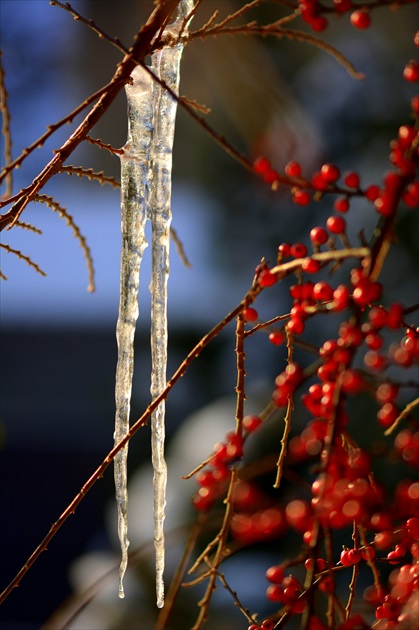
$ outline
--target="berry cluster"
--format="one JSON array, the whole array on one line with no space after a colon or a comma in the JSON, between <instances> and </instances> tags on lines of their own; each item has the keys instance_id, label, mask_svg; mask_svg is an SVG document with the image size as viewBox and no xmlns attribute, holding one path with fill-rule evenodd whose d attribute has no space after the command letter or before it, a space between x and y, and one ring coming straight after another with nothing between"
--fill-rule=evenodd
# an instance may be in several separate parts
<instances>
[{"instance_id":1,"label":"berry cluster","mask_svg":"<svg viewBox=\"0 0 419 630\"><path fill-rule=\"evenodd\" d=\"M418 160L418 98L411 100L413 124L402 125L390 146L391 169L383 177L381 185L361 186L361 177L355 170L342 175L336 164L326 163L310 177L304 176L301 165L293 160L279 173L264 156L254 160L254 171L273 189L287 185L295 204L305 206L327 195L334 195L334 213L309 231L309 244L284 242L278 245L274 267L263 262L256 270L254 283L259 293L295 275L295 282L289 286L289 312L264 322L251 299L245 300L241 314L247 336L266 330L273 346L287 346L287 362L275 379L272 398L258 415L237 416L236 432L229 432L225 441L217 445L196 476L200 488L193 502L198 510L208 511L221 497L229 505L228 534L232 550L289 536L300 539L299 552L267 570L266 598L276 610L260 623L252 623L248 630L264 630L283 625L295 615L305 615L304 627L314 630L336 627L340 630L357 630L371 627L373 617L376 630L414 627L419 617L415 602L419 601L419 482L415 481L419 466L419 422L415 416L419 398L407 401L413 388L419 388L413 368L419 365L419 327L411 321L419 305L405 305L388 295L379 277L394 236L395 219L401 212L408 213L419 206L419 182L416 175ZM267 417L285 411L276 469L276 499L264 492L256 479L239 474L247 469L242 460L247 440L263 431ZM364 233L357 248L349 243L346 218L353 196L364 199L366 207L379 220L368 244ZM328 315L331 329L326 339L316 346L305 338L310 318ZM302 0L299 5L303 17L315 30L322 30L324 6L315 0ZM351 22L360 29L369 26L369 14L348 0L334 1L334 12L351 12ZM371 584L364 592L364 601L374 609L372 614L356 603L358 572L371 576ZM392 488L383 477L382 460L397 468L398 476ZM302 429L300 417L294 425L293 408L298 397L307 416ZM403 72L407 81L417 78L418 64L410 61ZM347 603L342 602L341 581L347 576ZM339 281L334 283L333 274L339 268ZM362 421L360 439L355 437ZM377 433L383 442L374 444ZM291 475L292 491L286 484Z\"/></svg>"},{"instance_id":2,"label":"berry cluster","mask_svg":"<svg viewBox=\"0 0 419 630\"><path fill-rule=\"evenodd\" d=\"M335 0L331 3L318 0L298 0L298 11L304 21L315 31L319 32L323 31L328 27L329 23L327 16L331 16L338 17L345 13L350 13L350 24L357 29L362 30L368 29L371 24L371 9L379 7L380 3L373 5L357 4L351 0ZM409 4L409 0L405 1Z\"/></svg>"}]
</instances>

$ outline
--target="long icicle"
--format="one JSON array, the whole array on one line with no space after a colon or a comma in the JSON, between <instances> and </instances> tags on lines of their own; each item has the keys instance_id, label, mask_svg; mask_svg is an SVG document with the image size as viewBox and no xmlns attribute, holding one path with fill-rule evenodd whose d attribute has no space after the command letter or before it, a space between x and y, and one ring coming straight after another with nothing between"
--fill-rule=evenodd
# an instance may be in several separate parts
<instances>
[{"instance_id":1,"label":"long icicle","mask_svg":"<svg viewBox=\"0 0 419 630\"><path fill-rule=\"evenodd\" d=\"M141 262L147 243L145 235L145 226L148 215L148 203L153 106L153 81L144 69L137 65L132 74L133 84L125 86L128 105L128 138L121 156L121 220L122 242L120 272L120 301L116 333L118 348L118 356L115 391L116 409L114 443L119 443L129 430L129 419L134 361L134 340L136 323L138 316L138 292ZM114 472L118 517L118 533L121 546L122 556L119 573L119 597L124 598L123 578L127 567L128 556L127 467L128 445L115 456Z\"/></svg>"},{"instance_id":2,"label":"long icicle","mask_svg":"<svg viewBox=\"0 0 419 630\"><path fill-rule=\"evenodd\" d=\"M170 242L172 150L174 137L177 103L163 87L156 83L154 90L154 106L153 137L151 155L153 175L153 182L150 197L152 232L152 275L150 289L152 296L151 328L152 372L151 394L153 399L160 394L166 384L167 348L167 284L169 273L169 248ZM164 400L151 416L154 507L154 538L156 569L156 589L157 605L160 609L164 604L164 583L163 576L165 560L164 527L166 496L167 470L164 454L165 428L165 405ZM152 55L151 71L177 93L179 84L179 69L183 46L179 43L172 46L163 48ZM193 8L193 0L182 0L178 6L177 19L164 30L165 35L178 36L186 18Z\"/></svg>"}]
</instances>

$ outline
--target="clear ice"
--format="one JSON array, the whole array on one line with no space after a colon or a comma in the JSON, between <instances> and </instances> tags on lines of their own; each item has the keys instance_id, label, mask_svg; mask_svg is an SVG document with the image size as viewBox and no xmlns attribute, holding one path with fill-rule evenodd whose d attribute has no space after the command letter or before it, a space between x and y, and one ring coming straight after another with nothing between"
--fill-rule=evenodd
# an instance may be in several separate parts
<instances>
[{"instance_id":1,"label":"clear ice","mask_svg":"<svg viewBox=\"0 0 419 630\"><path fill-rule=\"evenodd\" d=\"M151 394L153 399L159 395L166 385L167 347L167 285L169 273L169 258L171 211L171 187L172 153L177 105L176 100L141 67L137 65L132 74L133 84L125 86L128 103L128 139L121 157L121 187L122 243L120 282L120 303L117 327L118 359L116 378L116 415L114 441L118 444L129 431L129 416L134 360L134 339L138 308L138 291L141 260L146 247L145 228L147 217L152 221L152 274L150 288L152 299L151 349L152 356ZM154 506L154 537L156 568L156 587L157 607L164 606L164 584L163 577L165 558L164 534L167 470L164 454L165 428L165 405L164 400L156 409L151 417ZM124 598L123 580L128 560L127 462L128 444L115 457L115 481L118 512L118 531L122 554L119 575L119 597ZM183 45L175 42L152 54L150 70L177 94L179 83L179 68ZM165 28L163 36L177 37L194 5L193 0L182 0L178 6L176 20Z\"/></svg>"}]
</instances>

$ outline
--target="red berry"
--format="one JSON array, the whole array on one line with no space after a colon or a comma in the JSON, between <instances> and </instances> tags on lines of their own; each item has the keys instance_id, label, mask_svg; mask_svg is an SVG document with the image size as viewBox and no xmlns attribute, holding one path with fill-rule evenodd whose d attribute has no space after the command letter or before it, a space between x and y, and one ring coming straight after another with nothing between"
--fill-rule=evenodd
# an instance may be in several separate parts
<instances>
[{"instance_id":1,"label":"red berry","mask_svg":"<svg viewBox=\"0 0 419 630\"><path fill-rule=\"evenodd\" d=\"M292 192L293 201L298 205L305 206L309 204L311 199L309 193L306 191L299 189L294 189Z\"/></svg>"},{"instance_id":2,"label":"red berry","mask_svg":"<svg viewBox=\"0 0 419 630\"><path fill-rule=\"evenodd\" d=\"M290 253L293 258L302 258L306 256L307 252L307 247L303 244L298 242L291 245L290 252Z\"/></svg>"},{"instance_id":3,"label":"red berry","mask_svg":"<svg viewBox=\"0 0 419 630\"><path fill-rule=\"evenodd\" d=\"M328 183L328 182L320 171L313 173L311 180L314 187L318 190L322 191L327 189L329 184Z\"/></svg>"},{"instance_id":4,"label":"red berry","mask_svg":"<svg viewBox=\"0 0 419 630\"><path fill-rule=\"evenodd\" d=\"M324 228L317 226L313 228L312 228L310 232L310 238L313 244L318 246L326 243L327 242L329 237L327 232Z\"/></svg>"},{"instance_id":5,"label":"red berry","mask_svg":"<svg viewBox=\"0 0 419 630\"><path fill-rule=\"evenodd\" d=\"M291 249L291 245L288 243L283 243L278 246L278 255L281 259L290 256Z\"/></svg>"},{"instance_id":6,"label":"red berry","mask_svg":"<svg viewBox=\"0 0 419 630\"><path fill-rule=\"evenodd\" d=\"M352 0L333 0L333 2L336 12L341 12L343 13L347 11L351 8L352 8Z\"/></svg>"},{"instance_id":7,"label":"red berry","mask_svg":"<svg viewBox=\"0 0 419 630\"><path fill-rule=\"evenodd\" d=\"M328 25L328 21L325 17L321 15L317 15L310 19L309 23L313 30L317 31L315 32L320 32L326 29Z\"/></svg>"},{"instance_id":8,"label":"red berry","mask_svg":"<svg viewBox=\"0 0 419 630\"><path fill-rule=\"evenodd\" d=\"M267 580L273 583L279 584L283 582L282 581L284 577L284 569L279 565L275 565L268 568L265 574Z\"/></svg>"},{"instance_id":9,"label":"red berry","mask_svg":"<svg viewBox=\"0 0 419 630\"><path fill-rule=\"evenodd\" d=\"M284 596L284 592L282 588L278 585L277 584L273 584L268 587L266 591L266 595L267 599L273 602L278 602L283 603L286 601Z\"/></svg>"},{"instance_id":10,"label":"red berry","mask_svg":"<svg viewBox=\"0 0 419 630\"><path fill-rule=\"evenodd\" d=\"M392 402L387 402L382 406L377 414L377 418L380 425L386 428L390 427L399 416L400 412L397 406Z\"/></svg>"},{"instance_id":11,"label":"red berry","mask_svg":"<svg viewBox=\"0 0 419 630\"><path fill-rule=\"evenodd\" d=\"M345 197L340 197L335 200L334 205L335 210L339 212L344 213L348 211L350 206L349 200Z\"/></svg>"},{"instance_id":12,"label":"red berry","mask_svg":"<svg viewBox=\"0 0 419 630\"><path fill-rule=\"evenodd\" d=\"M342 391L346 393L355 394L363 390L365 385L362 375L358 370L354 369L343 370L341 377L341 383Z\"/></svg>"},{"instance_id":13,"label":"red berry","mask_svg":"<svg viewBox=\"0 0 419 630\"><path fill-rule=\"evenodd\" d=\"M262 174L262 175L267 172L271 169L271 165L268 159L264 157L258 157L253 161L253 166L255 170L258 174Z\"/></svg>"},{"instance_id":14,"label":"red berry","mask_svg":"<svg viewBox=\"0 0 419 630\"><path fill-rule=\"evenodd\" d=\"M348 172L344 177L344 182L348 187L353 188L359 188L360 182L360 180L359 175L355 172Z\"/></svg>"},{"instance_id":15,"label":"red berry","mask_svg":"<svg viewBox=\"0 0 419 630\"><path fill-rule=\"evenodd\" d=\"M301 318L295 317L290 320L287 325L287 330L291 333L295 335L299 335L303 333L305 327L304 322Z\"/></svg>"},{"instance_id":16,"label":"red berry","mask_svg":"<svg viewBox=\"0 0 419 630\"><path fill-rule=\"evenodd\" d=\"M307 273L315 273L319 270L320 266L320 265L319 261L309 257L304 259L301 266L302 270L306 272Z\"/></svg>"},{"instance_id":17,"label":"red berry","mask_svg":"<svg viewBox=\"0 0 419 630\"><path fill-rule=\"evenodd\" d=\"M289 177L295 178L300 176L302 171L301 166L298 162L294 161L290 161L285 167L285 174Z\"/></svg>"},{"instance_id":18,"label":"red berry","mask_svg":"<svg viewBox=\"0 0 419 630\"><path fill-rule=\"evenodd\" d=\"M327 282L321 281L314 285L312 294L314 299L318 301L324 301L331 300L333 296L333 290Z\"/></svg>"},{"instance_id":19,"label":"red berry","mask_svg":"<svg viewBox=\"0 0 419 630\"><path fill-rule=\"evenodd\" d=\"M353 564L349 557L349 550L346 549L342 551L340 557L340 563L344 566L350 566Z\"/></svg>"},{"instance_id":20,"label":"red berry","mask_svg":"<svg viewBox=\"0 0 419 630\"><path fill-rule=\"evenodd\" d=\"M283 333L279 331L274 331L269 334L269 340L273 345L277 345L278 346L282 344L285 338Z\"/></svg>"},{"instance_id":21,"label":"red berry","mask_svg":"<svg viewBox=\"0 0 419 630\"><path fill-rule=\"evenodd\" d=\"M365 195L369 201L375 201L378 197L380 193L380 188L376 185L369 185L365 191Z\"/></svg>"},{"instance_id":22,"label":"red berry","mask_svg":"<svg viewBox=\"0 0 419 630\"><path fill-rule=\"evenodd\" d=\"M410 82L415 82L419 81L419 62L416 60L410 60L406 65L404 69L403 74L404 79Z\"/></svg>"},{"instance_id":23,"label":"red berry","mask_svg":"<svg viewBox=\"0 0 419 630\"><path fill-rule=\"evenodd\" d=\"M256 415L248 415L243 418L243 420L242 425L245 430L250 433L254 431L261 425L262 421L260 417Z\"/></svg>"},{"instance_id":24,"label":"red berry","mask_svg":"<svg viewBox=\"0 0 419 630\"><path fill-rule=\"evenodd\" d=\"M360 9L353 12L350 17L351 24L356 28L361 30L366 29L371 25L371 19L367 11Z\"/></svg>"},{"instance_id":25,"label":"red berry","mask_svg":"<svg viewBox=\"0 0 419 630\"><path fill-rule=\"evenodd\" d=\"M275 275L275 274L270 273L272 272L268 269L264 269L266 270L262 271L259 277L259 282L260 286L265 287L263 288L269 287L276 283L277 279Z\"/></svg>"},{"instance_id":26,"label":"red berry","mask_svg":"<svg viewBox=\"0 0 419 630\"><path fill-rule=\"evenodd\" d=\"M245 320L250 322L255 321L258 319L258 313L254 308L250 307L249 307L243 310L243 316Z\"/></svg>"},{"instance_id":27,"label":"red berry","mask_svg":"<svg viewBox=\"0 0 419 630\"><path fill-rule=\"evenodd\" d=\"M333 294L333 299L336 304L335 309L338 311L345 309L349 305L350 293L349 288L345 285L339 285L335 290Z\"/></svg>"},{"instance_id":28,"label":"red berry","mask_svg":"<svg viewBox=\"0 0 419 630\"><path fill-rule=\"evenodd\" d=\"M326 224L328 230L334 234L341 234L345 232L346 226L346 222L343 217L339 216L332 215L327 219Z\"/></svg>"},{"instance_id":29,"label":"red berry","mask_svg":"<svg viewBox=\"0 0 419 630\"><path fill-rule=\"evenodd\" d=\"M340 171L338 167L331 163L327 163L322 166L320 171L323 178L327 183L334 183L339 179L340 175Z\"/></svg>"}]
</instances>

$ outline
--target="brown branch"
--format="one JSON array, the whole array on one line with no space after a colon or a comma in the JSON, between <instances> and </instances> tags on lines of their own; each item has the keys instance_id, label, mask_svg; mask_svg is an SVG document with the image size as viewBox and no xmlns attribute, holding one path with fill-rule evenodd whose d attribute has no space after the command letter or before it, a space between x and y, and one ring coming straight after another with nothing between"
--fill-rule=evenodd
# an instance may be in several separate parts
<instances>
[{"instance_id":1,"label":"brown branch","mask_svg":"<svg viewBox=\"0 0 419 630\"><path fill-rule=\"evenodd\" d=\"M80 177L85 177L91 180L99 181L103 185L108 184L115 188L120 188L120 183L114 177L110 176L106 176L103 171L98 172L94 172L92 168L87 168L68 165L69 166L61 166L59 173L66 173L70 175L76 175Z\"/></svg>"},{"instance_id":2,"label":"brown branch","mask_svg":"<svg viewBox=\"0 0 419 630\"><path fill-rule=\"evenodd\" d=\"M14 249L10 247L10 246L6 244L0 243L0 247L2 247L7 253L11 253L15 255L20 259L25 261L29 266L33 268L41 275L45 277L46 273L39 267L37 263L33 262L30 257L25 255L19 250ZM8 278L6 276L2 275L3 280Z\"/></svg>"},{"instance_id":3,"label":"brown branch","mask_svg":"<svg viewBox=\"0 0 419 630\"><path fill-rule=\"evenodd\" d=\"M122 155L123 153L123 149L117 149L113 147L109 144L105 143L98 139L93 138L88 134L85 138L86 141L102 149L104 149L108 151L113 155Z\"/></svg>"},{"instance_id":4,"label":"brown branch","mask_svg":"<svg viewBox=\"0 0 419 630\"><path fill-rule=\"evenodd\" d=\"M12 207L2 218L3 227L8 224L10 229L31 200L35 197L50 178L57 173L72 153L85 138L90 131L108 109L127 81L138 61L142 61L150 51L152 42L161 25L171 14L181 0L161 0L156 7L145 24L140 29L136 35L132 46L122 61L118 65L115 73L110 82L94 95L95 99L100 95L99 99L78 127L56 153L54 157L34 180L28 188L28 194L16 201ZM74 117L77 108L69 116ZM79 108L84 108L86 104L82 104ZM22 153L24 155L29 148Z\"/></svg>"},{"instance_id":5,"label":"brown branch","mask_svg":"<svg viewBox=\"0 0 419 630\"><path fill-rule=\"evenodd\" d=\"M17 221L15 226L22 228L40 235L42 235L42 230L31 224L25 222Z\"/></svg>"},{"instance_id":6,"label":"brown branch","mask_svg":"<svg viewBox=\"0 0 419 630\"><path fill-rule=\"evenodd\" d=\"M227 24L241 16L246 12L252 8L253 8L262 2L262 0L251 0L250 2L239 9L236 12L229 15L221 22L216 25L214 25L213 29L223 29ZM208 28L207 26L207 30L209 30Z\"/></svg>"},{"instance_id":7,"label":"brown branch","mask_svg":"<svg viewBox=\"0 0 419 630\"><path fill-rule=\"evenodd\" d=\"M419 397L407 404L393 423L384 433L385 437L389 435L395 430L402 420L409 416L412 411L419 405Z\"/></svg>"},{"instance_id":8,"label":"brown branch","mask_svg":"<svg viewBox=\"0 0 419 630\"><path fill-rule=\"evenodd\" d=\"M186 268L191 268L192 266L185 252L183 244L175 229L172 225L170 231L171 236L175 244L177 252L182 262Z\"/></svg>"},{"instance_id":9,"label":"brown branch","mask_svg":"<svg viewBox=\"0 0 419 630\"><path fill-rule=\"evenodd\" d=\"M10 126L10 114L7 102L8 96L5 83L5 74L2 61L2 53L0 50L0 110L2 117L2 128L1 132L4 139L4 155L5 163L7 166L11 164L12 160L12 146ZM13 187L12 172L9 171L6 178L6 189L4 194L5 198L11 196Z\"/></svg>"},{"instance_id":10,"label":"brown branch","mask_svg":"<svg viewBox=\"0 0 419 630\"><path fill-rule=\"evenodd\" d=\"M287 452L288 440L291 429L291 415L294 408L293 403L293 397L291 394L288 398L286 412L284 418L284 429L281 441L281 448L277 463L277 473L275 481L273 485L275 489L279 489L281 482L283 469L283 465ZM286 329L287 345L288 354L287 359L288 365L292 362L293 352L293 344L292 346L293 339L291 333Z\"/></svg>"},{"instance_id":11,"label":"brown branch","mask_svg":"<svg viewBox=\"0 0 419 630\"><path fill-rule=\"evenodd\" d=\"M122 45L121 41L116 37L111 37L104 31L91 19L86 18L72 7L69 2L63 3L59 2L59 0L50 0L50 5L58 7L70 13L73 17L75 21L79 21L86 25L97 34L100 39L103 39L112 45L119 49Z\"/></svg>"},{"instance_id":12,"label":"brown branch","mask_svg":"<svg viewBox=\"0 0 419 630\"><path fill-rule=\"evenodd\" d=\"M88 246L85 238L81 233L79 228L75 223L73 217L56 201L51 197L43 194L35 196L33 201L43 203L45 204L60 215L60 217L64 218L67 224L71 228L76 239L80 244L86 260L88 270L89 282L87 291L94 292L95 288L94 269L93 261L89 246Z\"/></svg>"},{"instance_id":13,"label":"brown branch","mask_svg":"<svg viewBox=\"0 0 419 630\"><path fill-rule=\"evenodd\" d=\"M243 314L239 313L236 326L236 355L237 377L236 391L237 395L235 416L236 426L236 434L242 435L242 424L244 413L244 402L246 399L244 384L246 374L245 367L244 337L245 329L245 320Z\"/></svg>"}]
</instances>

